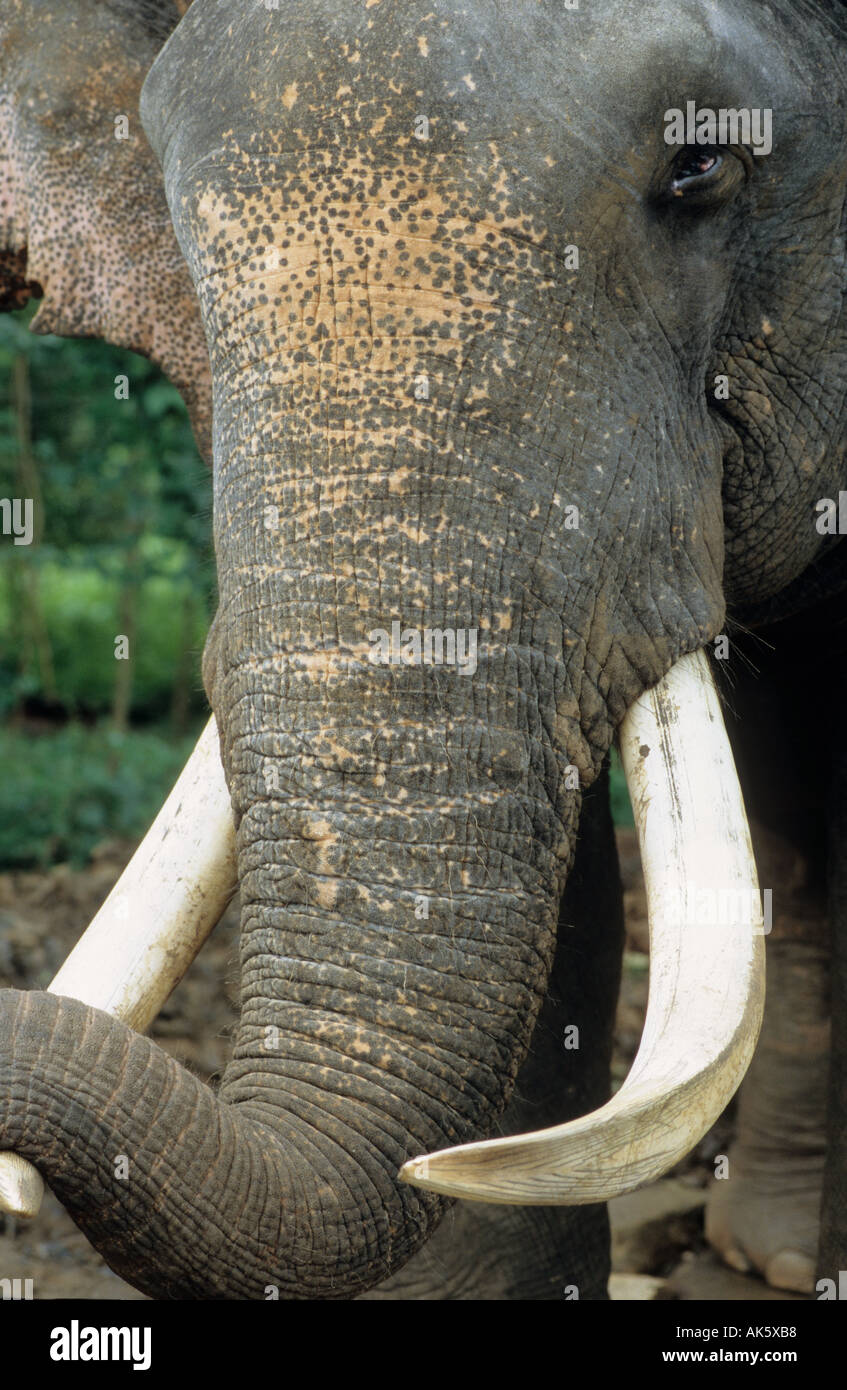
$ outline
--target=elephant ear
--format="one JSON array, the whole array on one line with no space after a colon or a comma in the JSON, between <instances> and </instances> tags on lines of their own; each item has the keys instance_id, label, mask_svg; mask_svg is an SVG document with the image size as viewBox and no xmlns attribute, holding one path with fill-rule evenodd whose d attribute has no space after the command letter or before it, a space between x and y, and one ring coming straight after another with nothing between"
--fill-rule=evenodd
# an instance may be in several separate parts
<instances>
[{"instance_id":1,"label":"elephant ear","mask_svg":"<svg viewBox=\"0 0 847 1390\"><path fill-rule=\"evenodd\" d=\"M20 308L31 297L44 297L32 324L33 332L97 337L144 354L160 365L185 398L201 452L210 458L211 390L208 357L196 297L171 224L159 166L146 139L138 114L139 93L148 69L181 15L177 0L3 0L0 9L0 309Z\"/></svg>"}]
</instances>

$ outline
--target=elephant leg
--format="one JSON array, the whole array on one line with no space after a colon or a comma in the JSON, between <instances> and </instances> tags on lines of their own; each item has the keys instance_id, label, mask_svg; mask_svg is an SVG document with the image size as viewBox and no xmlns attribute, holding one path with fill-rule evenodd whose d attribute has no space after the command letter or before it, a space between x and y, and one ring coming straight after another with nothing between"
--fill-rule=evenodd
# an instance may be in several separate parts
<instances>
[{"instance_id":1,"label":"elephant leg","mask_svg":"<svg viewBox=\"0 0 847 1390\"><path fill-rule=\"evenodd\" d=\"M808 614L764 630L734 664L728 695L727 722L751 824L761 887L772 890L772 927L767 939L767 994L762 1034L739 1096L736 1142L729 1152L729 1177L713 1182L705 1227L710 1241L734 1268L756 1268L772 1286L806 1293L814 1289L824 1157L827 1145L827 1076L830 1044L831 928L828 895L832 760L826 751L837 746L841 714L834 690L835 653Z\"/></svg>"},{"instance_id":2,"label":"elephant leg","mask_svg":"<svg viewBox=\"0 0 847 1390\"><path fill-rule=\"evenodd\" d=\"M728 1177L714 1181L707 1210L706 1235L728 1264L743 1271L755 1267L774 1287L811 1293L814 1283L826 1131L826 1090L829 1043L829 930L825 886L808 857L785 839L759 825L752 826L761 886L772 888L773 924L767 943L767 1000L761 1038L739 1097L737 1137L729 1152Z\"/></svg>"},{"instance_id":3,"label":"elephant leg","mask_svg":"<svg viewBox=\"0 0 847 1390\"><path fill-rule=\"evenodd\" d=\"M608 797L608 779L605 773L584 799L574 864L560 908L557 948L550 986L511 1102L501 1120L498 1133L520 1133L577 1117L599 1106L608 1098L614 1020L620 977L623 936L623 910L616 848ZM361 1297L366 1300L507 1300L606 1299L609 1270L609 1226L605 1204L577 1207L523 1207L459 1201L450 1209L429 1243L394 1276Z\"/></svg>"},{"instance_id":4,"label":"elephant leg","mask_svg":"<svg viewBox=\"0 0 847 1390\"><path fill-rule=\"evenodd\" d=\"M847 753L835 742L833 748L833 779L830 803L830 839L829 891L833 930L833 955L831 972L832 1038L828 1099L827 1148L821 1216L821 1236L817 1272L819 1279L829 1279L838 1290L841 1270L847 1269ZM845 689L845 674L842 667L839 694Z\"/></svg>"}]
</instances>

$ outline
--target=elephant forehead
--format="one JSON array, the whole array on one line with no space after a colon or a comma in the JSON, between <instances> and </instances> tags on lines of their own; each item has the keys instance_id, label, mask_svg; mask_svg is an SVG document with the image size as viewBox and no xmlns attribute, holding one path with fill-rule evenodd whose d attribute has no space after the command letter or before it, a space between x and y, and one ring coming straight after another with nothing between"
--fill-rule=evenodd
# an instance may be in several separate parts
<instances>
[{"instance_id":1,"label":"elephant forehead","mask_svg":"<svg viewBox=\"0 0 847 1390\"><path fill-rule=\"evenodd\" d=\"M180 206L201 249L207 273L232 271L263 255L266 265L298 270L328 246L341 268L338 283L344 285L362 261L383 261L396 279L438 282L447 276L447 256L453 247L472 254L472 266L498 262L498 267L541 271L555 252L548 218L539 207L528 175L521 173L492 140L466 154L459 169L454 155L421 155L394 142L365 153L358 147L290 154L263 132L260 154L236 143L223 155L224 177L199 177L181 197Z\"/></svg>"},{"instance_id":2,"label":"elephant forehead","mask_svg":"<svg viewBox=\"0 0 847 1390\"><path fill-rule=\"evenodd\" d=\"M655 0L601 0L567 9L562 0L474 0L437 0L415 8L382 0L353 4L335 0L276 0L273 6L252 0L196 0L147 76L141 110L151 141L164 161L169 182L206 155L233 129L244 141L252 130L284 129L290 151L354 141L365 147L385 135L398 142L411 136L457 152L483 134L519 152L523 167L537 169L571 140L583 145L587 156L620 157L651 134L660 142L665 106L687 96L714 104L721 86L722 106L752 99L753 86L772 90L782 68L773 31L776 19L753 1Z\"/></svg>"},{"instance_id":3,"label":"elephant forehead","mask_svg":"<svg viewBox=\"0 0 847 1390\"><path fill-rule=\"evenodd\" d=\"M249 156L240 161L244 173L225 185L198 185L182 196L187 248L199 296L219 359L230 359L252 334L254 353L267 338L265 350L315 353L315 362L342 362L345 352L361 367L363 351L371 363L386 369L403 354L400 343L436 339L445 347L485 332L498 334L505 369L518 361L516 342L545 322L554 329L567 320L568 275L550 228L528 196L524 207L516 189L522 176L507 167L492 144L469 178L458 179L441 158L428 161L425 169L394 149L383 169L357 152L312 154L275 182L259 184L260 171Z\"/></svg>"}]
</instances>

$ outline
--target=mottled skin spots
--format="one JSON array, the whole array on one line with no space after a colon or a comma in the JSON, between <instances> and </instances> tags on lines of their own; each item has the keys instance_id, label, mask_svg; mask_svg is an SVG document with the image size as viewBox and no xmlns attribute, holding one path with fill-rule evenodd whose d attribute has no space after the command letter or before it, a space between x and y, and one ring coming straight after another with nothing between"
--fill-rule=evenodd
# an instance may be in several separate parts
<instances>
[{"instance_id":1,"label":"mottled skin spots","mask_svg":"<svg viewBox=\"0 0 847 1390\"><path fill-rule=\"evenodd\" d=\"M603 1L566 14L557 3L434 0L414 15L397 3L282 0L277 12L245 0L196 0L146 79L141 109L208 334L214 387L215 525L221 603L203 660L237 821L243 910L241 1028L217 1099L127 1030L42 996L0 1009L0 1048L15 1028L14 1085L44 1074L44 1039L76 1068L103 1049L95 1152L140 1148L159 1156L149 1182L107 1202L108 1174L77 1169L79 1144L62 1130L46 1144L35 1114L0 1099L0 1135L46 1165L53 1184L117 1269L151 1293L256 1298L273 1282L285 1297L354 1297L399 1269L437 1227L445 1204L395 1181L405 1157L521 1122L534 1126L588 1110L604 1099L620 925L607 812L591 800L617 724L632 701L679 657L722 631L728 596L748 622L829 558L808 522L812 499L844 478L844 106L812 111L815 91L845 88L832 33L810 4L801 58L790 44L794 6ZM663 110L690 97L712 107L773 106L781 113L780 139L757 175L722 185L705 211L669 193L674 158L663 140ZM469 681L444 666L377 666L366 659L367 633L399 618L406 627L478 629L479 669ZM544 1234L546 1296L569 1248L600 1248L602 1215L566 1219ZM544 1031L579 1019L585 1049L565 1056ZM718 407L707 388L719 370L731 378L731 402ZM47 1066L45 1088L55 1111L70 1082ZM506 1251L531 1242L525 1226L502 1227ZM601 1297L602 1254L582 1287ZM144 1087L140 1117L123 1100ZM445 1279L462 1297L468 1270Z\"/></svg>"},{"instance_id":2,"label":"mottled skin spots","mask_svg":"<svg viewBox=\"0 0 847 1390\"><path fill-rule=\"evenodd\" d=\"M32 326L34 332L98 337L142 353L160 365L185 398L199 446L207 460L211 455L211 386L205 342L193 291L173 234L158 169L138 116L138 97L147 70L178 16L167 0L142 4L65 0L60 4L8 0L0 17L0 308L19 308L33 295L44 296ZM115 139L115 117L127 117L127 139Z\"/></svg>"}]
</instances>

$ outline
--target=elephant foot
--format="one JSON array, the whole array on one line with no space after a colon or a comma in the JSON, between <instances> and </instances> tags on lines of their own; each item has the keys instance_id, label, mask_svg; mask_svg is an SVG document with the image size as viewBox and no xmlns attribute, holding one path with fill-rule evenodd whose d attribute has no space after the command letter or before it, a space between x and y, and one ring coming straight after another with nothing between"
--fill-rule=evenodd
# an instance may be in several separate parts
<instances>
[{"instance_id":1,"label":"elephant foot","mask_svg":"<svg viewBox=\"0 0 847 1390\"><path fill-rule=\"evenodd\" d=\"M782 1164L785 1156L772 1155L770 1163L762 1168L760 1159L750 1165L736 1145L729 1152L730 1178L714 1182L706 1209L706 1236L728 1266L745 1273L755 1269L775 1289L809 1294L814 1293L823 1156L808 1157L805 1163Z\"/></svg>"}]
</instances>

